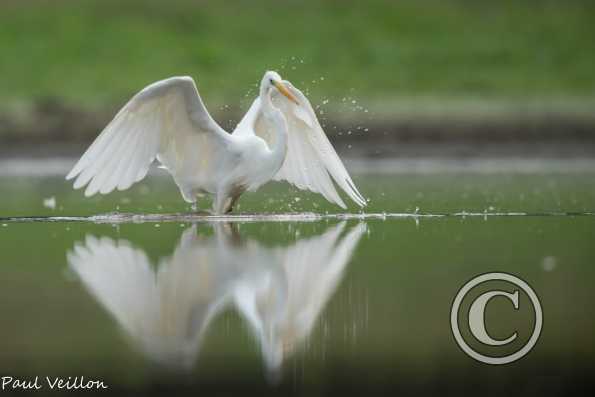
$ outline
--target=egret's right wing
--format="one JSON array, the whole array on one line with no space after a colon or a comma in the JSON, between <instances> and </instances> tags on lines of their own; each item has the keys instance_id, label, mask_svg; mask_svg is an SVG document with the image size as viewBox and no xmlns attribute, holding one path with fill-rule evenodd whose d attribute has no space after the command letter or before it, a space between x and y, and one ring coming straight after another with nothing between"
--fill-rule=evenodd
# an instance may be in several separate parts
<instances>
[{"instance_id":1,"label":"egret's right wing","mask_svg":"<svg viewBox=\"0 0 595 397\"><path fill-rule=\"evenodd\" d=\"M76 177L73 188L77 189L89 184L84 195L91 196L97 193L106 194L116 189L124 190L144 178L153 160L157 157L174 176L184 173L184 169L193 166L205 165L215 157L229 142L229 135L210 116L199 95L193 79L189 77L173 77L149 85L133 97L120 111L97 138L66 177L67 180Z\"/></svg>"},{"instance_id":2,"label":"egret's right wing","mask_svg":"<svg viewBox=\"0 0 595 397\"><path fill-rule=\"evenodd\" d=\"M107 237L97 238L87 235L84 244L77 244L67 255L70 268L94 296L116 319L138 346L149 356L159 362L170 365L190 366L198 352L202 338L211 320L226 305L230 281L234 275L222 268L216 260L216 241L212 238L203 238L196 234L196 226L186 230L172 256L161 260L155 271L144 251L133 246L125 240L115 241Z\"/></svg>"},{"instance_id":3,"label":"egret's right wing","mask_svg":"<svg viewBox=\"0 0 595 397\"><path fill-rule=\"evenodd\" d=\"M115 241L107 237L98 238L88 235L83 244L77 243L72 251L67 252L68 267L73 271L92 294L116 319L125 330L132 334L156 322L159 306L159 296L154 274L151 264L145 252L132 246L128 241L124 240Z\"/></svg>"}]
</instances>

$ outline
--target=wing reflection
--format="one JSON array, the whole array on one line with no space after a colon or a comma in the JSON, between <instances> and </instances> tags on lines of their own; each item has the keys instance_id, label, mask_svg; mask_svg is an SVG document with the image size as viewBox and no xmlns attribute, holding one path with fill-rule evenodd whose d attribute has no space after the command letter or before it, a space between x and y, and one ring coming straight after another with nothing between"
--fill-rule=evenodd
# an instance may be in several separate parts
<instances>
[{"instance_id":1,"label":"wing reflection","mask_svg":"<svg viewBox=\"0 0 595 397\"><path fill-rule=\"evenodd\" d=\"M191 369L196 360L203 336L213 318L221 311L232 306L240 312L260 344L266 368L271 375L278 374L284 360L294 352L312 331L318 317L336 288L357 244L365 230L365 224L359 224L344 234L345 222L330 228L321 235L300 239L290 245L282 247L267 247L255 240L242 238L232 224L213 223L214 235L204 236L197 234L196 226L188 228L183 234L172 256L161 259L157 268L153 268L145 252L126 241L87 236L84 242L76 245L67 255L69 265L89 291L111 314L137 347L152 360L173 367Z\"/></svg>"}]
</instances>

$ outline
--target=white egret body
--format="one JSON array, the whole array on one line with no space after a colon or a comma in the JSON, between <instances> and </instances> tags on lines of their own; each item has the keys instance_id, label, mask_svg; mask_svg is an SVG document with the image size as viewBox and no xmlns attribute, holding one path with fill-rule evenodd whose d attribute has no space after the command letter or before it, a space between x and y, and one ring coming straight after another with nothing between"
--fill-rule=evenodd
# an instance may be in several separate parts
<instances>
[{"instance_id":1,"label":"white egret body","mask_svg":"<svg viewBox=\"0 0 595 397\"><path fill-rule=\"evenodd\" d=\"M198 197L208 193L214 195L213 210L217 215L230 212L235 202L244 191L254 191L270 180L285 180L298 187L322 194L329 201L346 209L345 204L337 192L332 180L340 186L354 202L363 207L367 202L358 191L337 154L325 135L307 98L287 81L283 81L277 72L265 72L260 87L260 94L232 134L227 133L210 116L200 97L193 79L189 77L174 77L151 84L134 96L118 113L82 156L66 178L75 178L74 189L87 185L84 196L91 196L97 193L106 194L116 189L124 190L145 177L152 162L156 159L170 172L186 201L195 205Z\"/></svg>"}]
</instances>

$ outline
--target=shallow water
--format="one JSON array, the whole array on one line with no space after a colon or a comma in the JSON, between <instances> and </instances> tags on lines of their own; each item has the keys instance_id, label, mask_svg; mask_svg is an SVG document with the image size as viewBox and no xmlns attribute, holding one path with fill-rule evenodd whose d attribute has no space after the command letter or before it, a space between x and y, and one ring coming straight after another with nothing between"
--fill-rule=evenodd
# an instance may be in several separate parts
<instances>
[{"instance_id":1,"label":"shallow water","mask_svg":"<svg viewBox=\"0 0 595 397\"><path fill-rule=\"evenodd\" d=\"M184 390L270 394L301 394L413 392L555 394L589 380L595 358L593 303L595 207L595 173L584 170L568 172L477 173L459 172L397 173L358 173L354 179L371 203L365 212L340 212L317 197L277 183L242 198L238 217L212 219L190 214L170 180L156 175L129 191L83 201L59 176L30 177L25 175L0 177L0 319L0 374L23 378L54 376L83 376L104 381L112 390L147 392ZM517 362L499 367L478 363L463 353L454 341L449 320L451 305L458 290L475 275L494 271L511 273L525 280L538 295L545 315L541 335L533 351ZM485 313L489 334L502 339L518 329L519 340L504 349L512 352L528 337L532 324L526 297L522 297L516 313L505 298L494 299ZM52 222L24 217L54 217Z\"/></svg>"}]
</instances>

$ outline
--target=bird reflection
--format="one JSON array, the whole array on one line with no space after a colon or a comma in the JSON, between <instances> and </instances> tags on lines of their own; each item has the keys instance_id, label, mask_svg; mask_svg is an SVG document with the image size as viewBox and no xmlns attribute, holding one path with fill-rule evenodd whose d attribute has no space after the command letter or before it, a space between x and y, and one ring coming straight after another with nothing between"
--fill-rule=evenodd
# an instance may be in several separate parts
<instances>
[{"instance_id":1,"label":"bird reflection","mask_svg":"<svg viewBox=\"0 0 595 397\"><path fill-rule=\"evenodd\" d=\"M208 326L219 312L234 306L245 320L260 345L267 373L274 379L279 375L284 360L293 354L311 332L318 317L340 282L344 270L365 230L365 224L358 224L345 233L347 223L343 222L314 237L302 238L287 246L268 247L255 240L242 238L234 224L214 223L214 235L198 235L196 225L185 230L172 256L161 259L155 269L144 251L125 240L89 236L66 254L69 266L89 291L117 321L136 347L152 360L170 367L188 370L193 367Z\"/></svg>"}]
</instances>

